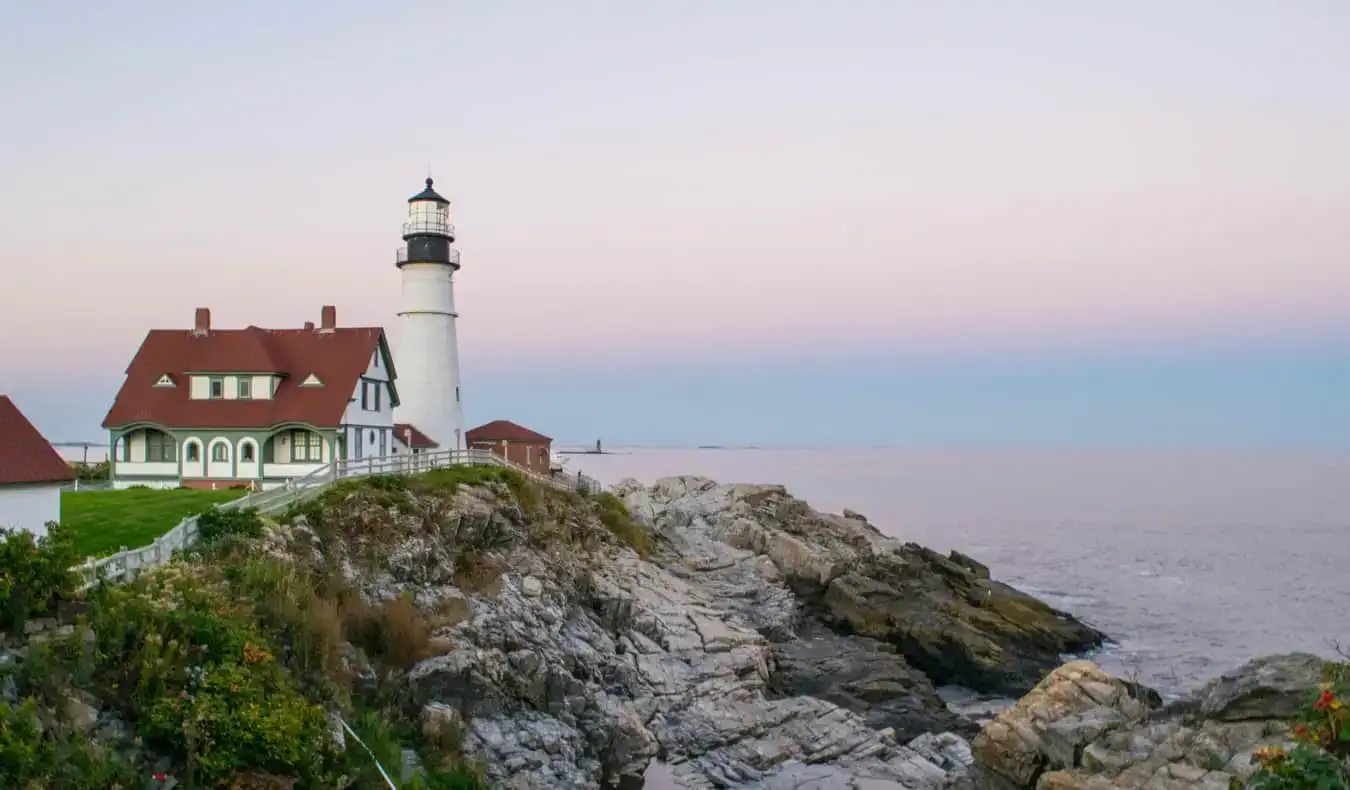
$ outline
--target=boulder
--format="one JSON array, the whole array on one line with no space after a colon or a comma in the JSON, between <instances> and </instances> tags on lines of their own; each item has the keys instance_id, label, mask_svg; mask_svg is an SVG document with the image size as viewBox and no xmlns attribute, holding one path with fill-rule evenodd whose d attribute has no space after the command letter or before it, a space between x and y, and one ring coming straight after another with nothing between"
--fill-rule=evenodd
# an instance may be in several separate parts
<instances>
[{"instance_id":1,"label":"boulder","mask_svg":"<svg viewBox=\"0 0 1350 790\"><path fill-rule=\"evenodd\" d=\"M1057 669L1015 705L999 714L972 742L977 785L987 788L1035 788L1039 790L1168 790L1184 788L1223 790L1233 782L1244 782L1253 775L1252 754L1260 748L1292 745L1287 719L1320 681L1324 662L1309 655L1293 654L1259 658L1202 686L1185 699L1167 706L1149 689L1109 675L1090 661L1073 661Z\"/></svg>"},{"instance_id":2,"label":"boulder","mask_svg":"<svg viewBox=\"0 0 1350 790\"><path fill-rule=\"evenodd\" d=\"M1263 657L1253 660L1235 671L1223 674L1191 693L1190 700L1195 703L1201 716L1222 721L1235 721L1292 717L1305 701L1309 690L1321 682L1326 660L1306 652Z\"/></svg>"}]
</instances>

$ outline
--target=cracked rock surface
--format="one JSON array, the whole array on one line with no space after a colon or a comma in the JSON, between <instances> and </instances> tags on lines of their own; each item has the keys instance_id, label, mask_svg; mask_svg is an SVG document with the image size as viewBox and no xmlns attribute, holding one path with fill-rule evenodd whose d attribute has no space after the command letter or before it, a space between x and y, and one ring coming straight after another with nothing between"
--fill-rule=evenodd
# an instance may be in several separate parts
<instances>
[{"instance_id":1,"label":"cracked rock surface","mask_svg":"<svg viewBox=\"0 0 1350 790\"><path fill-rule=\"evenodd\" d=\"M275 550L332 564L372 603L405 595L425 614L456 612L440 620L431 642L438 648L399 678L402 699L424 718L456 722L466 755L483 760L494 788L635 788L655 758L687 789L760 788L767 790L891 790L947 787L966 776L974 726L939 701L932 682L964 683L982 691L1027 691L1058 662L1058 655L1097 644L1100 633L996 581L976 561L890 540L857 513L846 517L818 513L777 486L720 485L706 479L665 478L649 488L628 480L615 489L637 521L656 536L656 547L646 558L613 537L594 502L559 492L537 490L528 500L504 484L460 486L447 503L409 492L401 499L354 490L340 506L347 533L318 540L302 526L277 533ZM465 547L472 545L477 567L493 570L465 576ZM381 561L361 561L374 550Z\"/></svg>"},{"instance_id":2,"label":"cracked rock surface","mask_svg":"<svg viewBox=\"0 0 1350 790\"><path fill-rule=\"evenodd\" d=\"M1253 776L1252 752L1270 746L1293 746L1287 719L1322 679L1325 661L1310 654L1289 654L1259 658L1194 690L1187 698L1163 707L1153 691L1107 674L1091 661L1072 661L1054 671L1020 702L999 714L972 743L978 767L963 782L992 790L1035 788L1039 790L1179 790L1183 788L1226 790L1234 780L1241 784Z\"/></svg>"}]
</instances>

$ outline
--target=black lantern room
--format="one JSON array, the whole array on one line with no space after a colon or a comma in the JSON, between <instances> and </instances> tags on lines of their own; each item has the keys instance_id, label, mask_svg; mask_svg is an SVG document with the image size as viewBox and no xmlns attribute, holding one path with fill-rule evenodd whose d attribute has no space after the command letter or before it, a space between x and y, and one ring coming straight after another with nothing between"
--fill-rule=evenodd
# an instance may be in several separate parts
<instances>
[{"instance_id":1,"label":"black lantern room","mask_svg":"<svg viewBox=\"0 0 1350 790\"><path fill-rule=\"evenodd\" d=\"M459 254L450 246L454 241L455 227L450 221L449 201L434 190L432 177L425 180L425 189L409 199L408 221L403 225L403 236L406 246L398 251L397 263L399 267L409 263L440 263L459 269Z\"/></svg>"}]
</instances>

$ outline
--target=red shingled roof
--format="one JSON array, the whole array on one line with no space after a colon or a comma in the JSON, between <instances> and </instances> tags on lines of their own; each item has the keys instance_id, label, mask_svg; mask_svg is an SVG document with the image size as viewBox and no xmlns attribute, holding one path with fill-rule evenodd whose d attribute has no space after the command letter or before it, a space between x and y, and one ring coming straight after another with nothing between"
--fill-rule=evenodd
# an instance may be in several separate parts
<instances>
[{"instance_id":1,"label":"red shingled roof","mask_svg":"<svg viewBox=\"0 0 1350 790\"><path fill-rule=\"evenodd\" d=\"M399 441L404 443L411 448L431 448L440 447L437 443L410 423L396 423L394 426L395 434Z\"/></svg>"},{"instance_id":2,"label":"red shingled roof","mask_svg":"<svg viewBox=\"0 0 1350 790\"><path fill-rule=\"evenodd\" d=\"M288 422L302 422L325 428L339 425L362 374L367 370L374 351L385 342L382 328L289 329L269 330L252 326L241 330L210 330L202 334L187 330L150 330L130 365L125 380L102 426L109 429L143 421L168 428L266 428ZM272 399L190 399L188 373L279 373L283 377ZM156 382L167 373L176 386L155 387ZM299 386L313 373L324 386Z\"/></svg>"},{"instance_id":3,"label":"red shingled roof","mask_svg":"<svg viewBox=\"0 0 1350 790\"><path fill-rule=\"evenodd\" d=\"M62 482L74 479L75 474L69 465L20 411L7 395L0 395L0 484Z\"/></svg>"},{"instance_id":4,"label":"red shingled roof","mask_svg":"<svg viewBox=\"0 0 1350 790\"><path fill-rule=\"evenodd\" d=\"M466 434L467 441L515 441L552 442L551 438L509 421L503 420L496 420L469 430Z\"/></svg>"}]
</instances>

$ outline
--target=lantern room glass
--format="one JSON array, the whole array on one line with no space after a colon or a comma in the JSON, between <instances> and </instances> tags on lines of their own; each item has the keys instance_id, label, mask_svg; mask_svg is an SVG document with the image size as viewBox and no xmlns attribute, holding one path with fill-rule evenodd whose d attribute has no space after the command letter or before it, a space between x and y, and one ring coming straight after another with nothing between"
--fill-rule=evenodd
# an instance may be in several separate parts
<instances>
[{"instance_id":1,"label":"lantern room glass","mask_svg":"<svg viewBox=\"0 0 1350 790\"><path fill-rule=\"evenodd\" d=\"M423 233L443 235L453 235L453 228L450 222L449 204L429 200L425 201L420 200L409 203L408 221L404 226L404 235Z\"/></svg>"}]
</instances>

